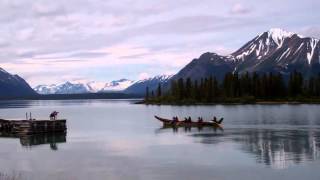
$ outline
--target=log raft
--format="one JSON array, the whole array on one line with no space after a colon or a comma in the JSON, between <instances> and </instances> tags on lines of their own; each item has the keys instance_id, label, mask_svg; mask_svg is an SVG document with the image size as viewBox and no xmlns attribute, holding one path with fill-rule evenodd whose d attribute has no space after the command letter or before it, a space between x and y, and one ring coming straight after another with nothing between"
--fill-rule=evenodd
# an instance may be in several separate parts
<instances>
[{"instance_id":1,"label":"log raft","mask_svg":"<svg viewBox=\"0 0 320 180\"><path fill-rule=\"evenodd\" d=\"M48 120L10 120L0 119L0 131L14 134L25 135L35 134L50 133L56 133L60 132L64 133L67 129L66 124L66 119Z\"/></svg>"}]
</instances>

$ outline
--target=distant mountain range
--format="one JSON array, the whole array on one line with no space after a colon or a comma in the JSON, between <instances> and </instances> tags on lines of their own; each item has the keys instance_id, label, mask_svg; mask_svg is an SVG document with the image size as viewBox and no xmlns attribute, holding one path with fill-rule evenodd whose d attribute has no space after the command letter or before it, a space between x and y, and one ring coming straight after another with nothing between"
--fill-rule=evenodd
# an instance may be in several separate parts
<instances>
[{"instance_id":1,"label":"distant mountain range","mask_svg":"<svg viewBox=\"0 0 320 180\"><path fill-rule=\"evenodd\" d=\"M113 92L117 92L122 91L133 84L135 82L134 81L126 79L119 79L121 80L117 80L106 83L97 82L93 81L87 82L68 82L56 85L57 84L47 85L39 85L35 87L34 86L34 90L40 94L73 94L90 93L94 93Z\"/></svg>"},{"instance_id":2,"label":"distant mountain range","mask_svg":"<svg viewBox=\"0 0 320 180\"><path fill-rule=\"evenodd\" d=\"M227 56L222 56L215 53L204 53L197 59L193 60L176 74L172 79L186 78L189 77L193 79L199 79L203 77L215 76L218 80L222 80L224 76L227 72L235 72L239 73L250 72L264 73L269 72L277 73L279 72L286 76L295 70L299 71L306 77L318 75L320 71L320 46L319 39L308 37L304 37L297 34L285 31L281 29L272 29L257 36L233 53Z\"/></svg>"},{"instance_id":3,"label":"distant mountain range","mask_svg":"<svg viewBox=\"0 0 320 180\"><path fill-rule=\"evenodd\" d=\"M160 75L153 77L142 80L134 81L126 79L115 80L108 83L104 83L92 81L88 82L68 82L57 85L54 84L50 85L39 85L33 88L37 92L40 94L71 94L92 93L115 92L120 92L128 94L144 94L147 86L151 89L156 87L160 83L164 83L168 81L172 76L168 75Z\"/></svg>"},{"instance_id":4,"label":"distant mountain range","mask_svg":"<svg viewBox=\"0 0 320 180\"><path fill-rule=\"evenodd\" d=\"M28 84L25 80L20 77L21 76L11 74L4 70L5 69L0 68L0 98L6 98L25 97L36 96L37 94Z\"/></svg>"},{"instance_id":5,"label":"distant mountain range","mask_svg":"<svg viewBox=\"0 0 320 180\"><path fill-rule=\"evenodd\" d=\"M281 29L272 29L257 36L233 53L229 55L224 56L209 52L203 54L198 58L194 59L176 74L172 76L165 75L161 75L138 81L134 81L126 79L122 79L108 83L87 82L83 83L77 82L73 83L69 82L57 85L42 85L36 86L33 91L28 84L23 79L16 75L12 75L0 68L0 90L1 96L23 96L34 95L36 91L41 94L67 94L101 92L118 92L134 94L144 94L148 86L150 91L155 90L159 83L163 84L164 88L168 88L171 80L176 80L180 78L185 78L198 79L211 76L215 76L218 80L222 80L225 74L229 72L238 73L251 72L264 73L268 72L277 73L281 73L286 77L295 70L301 72L306 78L320 74L320 46L319 39L308 37L304 37L295 33L287 32Z\"/></svg>"},{"instance_id":6,"label":"distant mountain range","mask_svg":"<svg viewBox=\"0 0 320 180\"><path fill-rule=\"evenodd\" d=\"M124 93L133 94L145 94L146 90L146 87L149 87L150 91L155 90L159 84L163 84L167 83L171 79L173 75L160 75L153 77L138 81L133 84L124 90Z\"/></svg>"}]
</instances>

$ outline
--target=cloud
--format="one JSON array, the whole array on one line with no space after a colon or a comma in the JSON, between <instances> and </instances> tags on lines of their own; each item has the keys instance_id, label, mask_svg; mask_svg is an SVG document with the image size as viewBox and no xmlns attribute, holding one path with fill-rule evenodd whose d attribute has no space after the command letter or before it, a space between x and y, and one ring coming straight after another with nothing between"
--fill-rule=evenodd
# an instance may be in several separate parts
<instances>
[{"instance_id":1,"label":"cloud","mask_svg":"<svg viewBox=\"0 0 320 180\"><path fill-rule=\"evenodd\" d=\"M184 34L199 33L213 31L223 31L228 29L232 29L237 26L240 27L246 25L260 23L260 21L252 19L243 19L232 17L222 16L200 15L195 16L189 16L181 17L169 20L161 21L146 25L132 30L137 35L144 35L151 34L155 35L160 34Z\"/></svg>"},{"instance_id":2,"label":"cloud","mask_svg":"<svg viewBox=\"0 0 320 180\"><path fill-rule=\"evenodd\" d=\"M0 48L4 48L9 46L10 45L9 41L7 41L3 39L0 38Z\"/></svg>"},{"instance_id":3,"label":"cloud","mask_svg":"<svg viewBox=\"0 0 320 180\"><path fill-rule=\"evenodd\" d=\"M59 3L55 4L49 1L48 1L44 3L37 2L32 5L32 10L36 16L40 17L57 16L61 15L65 15L65 11L63 7L64 6L60 6Z\"/></svg>"},{"instance_id":4,"label":"cloud","mask_svg":"<svg viewBox=\"0 0 320 180\"><path fill-rule=\"evenodd\" d=\"M251 12L251 9L247 7L240 3L237 3L233 5L231 9L231 13L237 15L247 14Z\"/></svg>"},{"instance_id":5,"label":"cloud","mask_svg":"<svg viewBox=\"0 0 320 180\"><path fill-rule=\"evenodd\" d=\"M308 37L312 37L320 39L320 26L312 26L310 27L306 27L299 31L299 33L303 35Z\"/></svg>"},{"instance_id":6,"label":"cloud","mask_svg":"<svg viewBox=\"0 0 320 180\"><path fill-rule=\"evenodd\" d=\"M143 80L149 78L150 76L148 73L144 72L140 73L138 76L138 80Z\"/></svg>"},{"instance_id":7,"label":"cloud","mask_svg":"<svg viewBox=\"0 0 320 180\"><path fill-rule=\"evenodd\" d=\"M256 35L272 27L280 25L274 19L281 16L281 26L285 28L298 29L307 25L311 28L300 30L306 35L319 36L317 24L320 17L320 13L314 9L320 3L310 0L306 0L306 3L297 5L289 0L284 0L280 2L276 0L263 1L247 0L232 0L224 1L204 0L200 2L195 0L166 0L158 1L136 0L119 0L93 0L89 2L85 0L44 0L40 1L6 0L0 2L0 35L0 66L20 75L33 84L49 81L62 81L62 77L86 77L108 81L125 77L138 77L141 72L147 73L151 76L168 72L176 72L194 58L207 51L227 54L235 50ZM273 9L276 2L277 8Z\"/></svg>"}]
</instances>

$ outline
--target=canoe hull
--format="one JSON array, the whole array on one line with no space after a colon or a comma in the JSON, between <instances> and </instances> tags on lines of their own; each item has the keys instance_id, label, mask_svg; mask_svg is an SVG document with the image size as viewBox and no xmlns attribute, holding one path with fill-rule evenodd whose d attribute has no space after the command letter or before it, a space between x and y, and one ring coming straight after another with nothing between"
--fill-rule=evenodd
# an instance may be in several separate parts
<instances>
[{"instance_id":1,"label":"canoe hull","mask_svg":"<svg viewBox=\"0 0 320 180\"><path fill-rule=\"evenodd\" d=\"M210 127L219 128L223 128L221 124L214 122L204 122L198 123L200 122L188 122L180 121L176 123L173 123L173 120L171 120L163 118L156 116L154 117L163 123L163 127Z\"/></svg>"}]
</instances>

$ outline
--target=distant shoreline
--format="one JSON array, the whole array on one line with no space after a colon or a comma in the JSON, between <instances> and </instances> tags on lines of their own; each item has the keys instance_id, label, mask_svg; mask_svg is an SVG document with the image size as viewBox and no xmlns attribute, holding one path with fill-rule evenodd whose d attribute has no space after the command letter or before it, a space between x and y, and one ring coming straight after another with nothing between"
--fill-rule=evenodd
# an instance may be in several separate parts
<instances>
[{"instance_id":1,"label":"distant shoreline","mask_svg":"<svg viewBox=\"0 0 320 180\"><path fill-rule=\"evenodd\" d=\"M147 102L143 100L143 101L136 102L135 104L156 105L174 105L178 106L193 105L201 105L205 106L214 105L283 105L288 104L292 105L307 104L320 104L320 99L314 100L306 100L302 101L292 100L278 100L274 101L270 100L260 100L252 102L220 102L210 103L198 102L200 103L194 102L183 102L185 103L179 102L153 102L151 101Z\"/></svg>"},{"instance_id":2,"label":"distant shoreline","mask_svg":"<svg viewBox=\"0 0 320 180\"><path fill-rule=\"evenodd\" d=\"M83 94L51 94L41 95L41 94L33 96L23 97L0 97L0 101L3 100L63 100L90 99L142 99L142 97L143 96L134 94L116 93L87 93Z\"/></svg>"}]
</instances>

